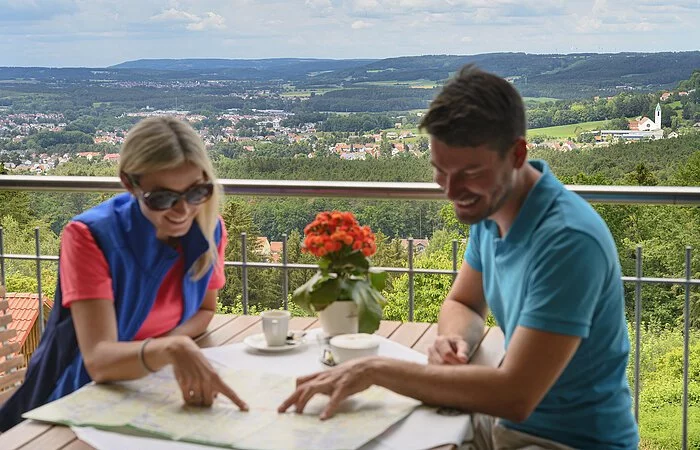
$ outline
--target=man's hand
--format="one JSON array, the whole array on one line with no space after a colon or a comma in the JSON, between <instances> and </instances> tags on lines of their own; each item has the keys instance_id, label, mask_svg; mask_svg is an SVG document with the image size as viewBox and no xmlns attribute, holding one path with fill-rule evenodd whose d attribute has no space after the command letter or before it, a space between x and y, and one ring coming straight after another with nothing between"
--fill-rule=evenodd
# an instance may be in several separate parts
<instances>
[{"instance_id":1,"label":"man's hand","mask_svg":"<svg viewBox=\"0 0 700 450\"><path fill-rule=\"evenodd\" d=\"M329 370L298 378L295 392L278 407L278 413L286 412L293 404L297 413L301 414L309 401L314 395L320 393L330 396L330 401L319 417L323 420L332 417L342 401L354 394L365 390L374 384L372 380L372 367L377 357L368 357L351 361Z\"/></svg>"},{"instance_id":2,"label":"man's hand","mask_svg":"<svg viewBox=\"0 0 700 450\"><path fill-rule=\"evenodd\" d=\"M468 361L468 344L461 336L455 335L446 335L437 337L432 347L428 348L428 359L430 364L466 364Z\"/></svg>"}]
</instances>

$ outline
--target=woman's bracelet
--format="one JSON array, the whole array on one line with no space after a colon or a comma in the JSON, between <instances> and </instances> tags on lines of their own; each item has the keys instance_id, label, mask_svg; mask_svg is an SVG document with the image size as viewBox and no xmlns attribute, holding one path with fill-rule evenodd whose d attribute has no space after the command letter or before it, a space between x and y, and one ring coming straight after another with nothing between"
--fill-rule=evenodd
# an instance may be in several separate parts
<instances>
[{"instance_id":1,"label":"woman's bracelet","mask_svg":"<svg viewBox=\"0 0 700 450\"><path fill-rule=\"evenodd\" d=\"M150 373L156 372L149 367L148 366L145 361L145 354L144 356L146 346L152 339L153 338L148 338L143 341L139 350L138 357L140 362L142 366L146 371Z\"/></svg>"}]
</instances>

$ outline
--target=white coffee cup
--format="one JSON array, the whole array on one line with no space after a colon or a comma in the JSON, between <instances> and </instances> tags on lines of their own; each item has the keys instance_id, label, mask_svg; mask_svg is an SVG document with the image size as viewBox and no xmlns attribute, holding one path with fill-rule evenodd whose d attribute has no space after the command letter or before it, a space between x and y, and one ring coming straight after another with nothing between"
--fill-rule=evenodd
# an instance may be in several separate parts
<instances>
[{"instance_id":1,"label":"white coffee cup","mask_svg":"<svg viewBox=\"0 0 700 450\"><path fill-rule=\"evenodd\" d=\"M289 321L291 315L289 311L279 310L269 310L261 313L262 321L263 331L267 345L271 347L276 346L281 346L286 345L286 341L288 333Z\"/></svg>"},{"instance_id":2,"label":"white coffee cup","mask_svg":"<svg viewBox=\"0 0 700 450\"><path fill-rule=\"evenodd\" d=\"M354 359L378 354L379 340L375 335L363 333L356 333L354 334L345 334L332 337L329 342L334 357L335 363L340 363Z\"/></svg>"}]
</instances>

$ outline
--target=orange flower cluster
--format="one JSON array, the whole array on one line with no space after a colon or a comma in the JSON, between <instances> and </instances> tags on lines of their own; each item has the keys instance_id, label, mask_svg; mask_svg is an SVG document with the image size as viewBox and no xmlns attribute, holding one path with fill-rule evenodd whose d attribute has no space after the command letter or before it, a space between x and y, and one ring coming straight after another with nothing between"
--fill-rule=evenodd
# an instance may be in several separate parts
<instances>
[{"instance_id":1,"label":"orange flower cluster","mask_svg":"<svg viewBox=\"0 0 700 450\"><path fill-rule=\"evenodd\" d=\"M317 257L323 257L331 253L339 252L344 249L355 251L360 250L367 258L376 252L375 236L368 226L360 226L354 215L350 212L331 211L319 213L316 217L304 230L305 235L303 252L312 254Z\"/></svg>"}]
</instances>

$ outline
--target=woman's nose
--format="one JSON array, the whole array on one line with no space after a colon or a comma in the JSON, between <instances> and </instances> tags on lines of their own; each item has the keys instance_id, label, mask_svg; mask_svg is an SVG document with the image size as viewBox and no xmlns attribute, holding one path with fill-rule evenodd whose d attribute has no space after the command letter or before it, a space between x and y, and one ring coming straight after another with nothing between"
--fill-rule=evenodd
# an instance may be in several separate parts
<instances>
[{"instance_id":1,"label":"woman's nose","mask_svg":"<svg viewBox=\"0 0 700 450\"><path fill-rule=\"evenodd\" d=\"M186 200L182 197L173 205L172 209L177 212L181 214L186 215L189 211L189 205Z\"/></svg>"}]
</instances>

